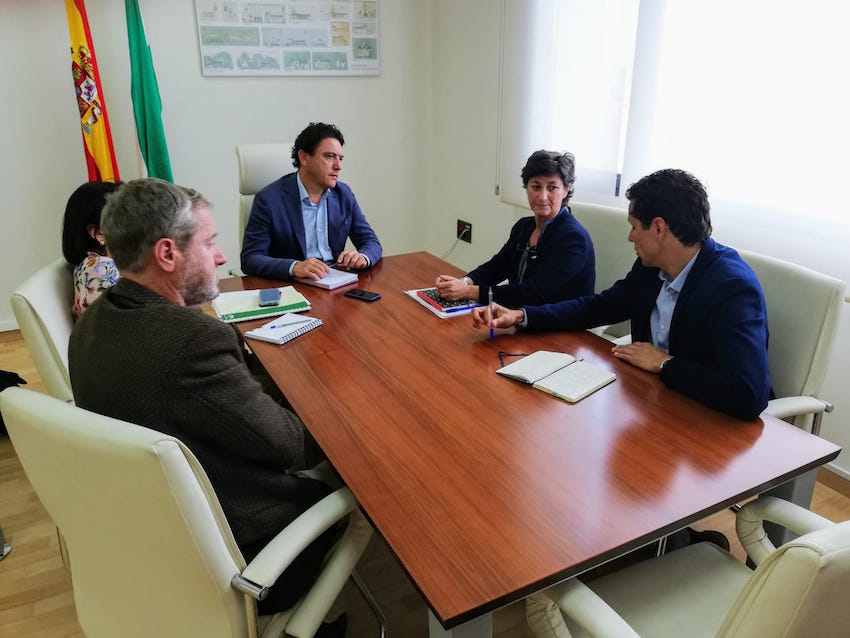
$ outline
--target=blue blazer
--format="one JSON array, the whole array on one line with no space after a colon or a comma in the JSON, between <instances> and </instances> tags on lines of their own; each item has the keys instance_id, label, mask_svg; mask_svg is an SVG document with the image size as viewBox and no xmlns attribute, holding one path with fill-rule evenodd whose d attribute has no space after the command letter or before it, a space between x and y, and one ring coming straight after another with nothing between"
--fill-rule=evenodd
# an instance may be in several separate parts
<instances>
[{"instance_id":1,"label":"blue blazer","mask_svg":"<svg viewBox=\"0 0 850 638\"><path fill-rule=\"evenodd\" d=\"M743 419L754 419L763 411L771 394L768 367L768 326L764 297L756 275L734 250L719 244L710 238L705 241L679 296L672 316L669 337L669 353L674 357L659 374L663 383L708 406ZM658 276L659 269L646 267L637 260L627 276L599 294L547 305L526 308L529 329L583 329L630 319L633 342L651 342L650 316L662 283Z\"/></svg>"},{"instance_id":2,"label":"blue blazer","mask_svg":"<svg viewBox=\"0 0 850 638\"><path fill-rule=\"evenodd\" d=\"M257 193L244 233L241 256L241 268L247 274L282 280L290 279L289 270L292 263L306 258L305 251L306 240L301 205L295 171L267 186ZM377 236L366 220L350 188L341 181L334 188L329 190L327 201L329 243L334 259L342 252L349 237L357 250L368 257L372 266L382 257L382 248Z\"/></svg>"},{"instance_id":3,"label":"blue blazer","mask_svg":"<svg viewBox=\"0 0 850 638\"><path fill-rule=\"evenodd\" d=\"M493 300L505 306L537 305L593 294L595 281L595 258L593 245L590 236L567 208L563 208L555 218L546 225L534 251L527 256L527 268L522 282L518 282L518 273L521 257L535 228L535 219L532 215L518 220L511 230L509 238L500 251L487 262L467 274L479 288L479 303L486 304L488 300L488 288L493 287ZM509 284L497 285L507 278Z\"/></svg>"}]
</instances>

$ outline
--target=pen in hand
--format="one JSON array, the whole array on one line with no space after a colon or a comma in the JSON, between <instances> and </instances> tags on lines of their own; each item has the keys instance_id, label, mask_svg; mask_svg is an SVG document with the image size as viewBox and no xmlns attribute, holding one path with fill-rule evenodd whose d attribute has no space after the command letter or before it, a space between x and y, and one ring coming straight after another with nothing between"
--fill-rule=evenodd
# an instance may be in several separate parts
<instances>
[{"instance_id":1,"label":"pen in hand","mask_svg":"<svg viewBox=\"0 0 850 638\"><path fill-rule=\"evenodd\" d=\"M488 308L490 316L490 340L494 340L494 334L493 323L494 319L493 312L493 289L491 285L488 289Z\"/></svg>"}]
</instances>

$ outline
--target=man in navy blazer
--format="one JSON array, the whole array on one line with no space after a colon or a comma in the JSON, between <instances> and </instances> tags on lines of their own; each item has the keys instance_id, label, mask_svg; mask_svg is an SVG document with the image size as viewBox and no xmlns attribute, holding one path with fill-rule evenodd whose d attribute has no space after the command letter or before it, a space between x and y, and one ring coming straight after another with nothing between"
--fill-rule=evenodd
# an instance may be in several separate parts
<instances>
[{"instance_id":1,"label":"man in navy blazer","mask_svg":"<svg viewBox=\"0 0 850 638\"><path fill-rule=\"evenodd\" d=\"M350 188L337 180L341 170L343 135L333 124L311 123L296 138L292 151L292 159L297 171L286 175L264 188L256 195L244 233L240 267L246 274L285 280L298 277L320 279L329 272L329 264L336 264L351 269L363 269L374 265L382 257L382 248L377 236L365 218ZM348 238L352 241L355 249L344 249Z\"/></svg>"},{"instance_id":2,"label":"man in navy blazer","mask_svg":"<svg viewBox=\"0 0 850 638\"><path fill-rule=\"evenodd\" d=\"M633 344L613 346L612 355L645 370L659 374L663 383L706 405L742 419L755 419L765 408L771 392L768 370L768 331L765 301L757 277L735 251L710 239L711 227L706 189L691 175L680 170L666 169L644 177L625 192L630 201L628 220L632 228L628 238L634 245L638 258L626 277L600 293L557 303L514 310L494 306L492 323L494 327L520 326L536 330L576 330L631 320ZM475 326L490 326L491 320L487 307L473 311Z\"/></svg>"}]
</instances>

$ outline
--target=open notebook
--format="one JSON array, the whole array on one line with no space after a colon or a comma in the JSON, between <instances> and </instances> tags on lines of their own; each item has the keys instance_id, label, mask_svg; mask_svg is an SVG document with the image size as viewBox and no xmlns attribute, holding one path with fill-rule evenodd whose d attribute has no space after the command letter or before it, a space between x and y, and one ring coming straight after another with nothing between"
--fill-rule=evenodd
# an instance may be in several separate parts
<instances>
[{"instance_id":1,"label":"open notebook","mask_svg":"<svg viewBox=\"0 0 850 638\"><path fill-rule=\"evenodd\" d=\"M569 402L576 402L615 380L616 376L613 372L576 358L569 354L549 351L537 351L496 371L497 373L529 384L538 389Z\"/></svg>"},{"instance_id":2,"label":"open notebook","mask_svg":"<svg viewBox=\"0 0 850 638\"><path fill-rule=\"evenodd\" d=\"M257 328L247 331L244 336L281 345L322 325L322 320L304 315L299 315L287 313Z\"/></svg>"}]
</instances>

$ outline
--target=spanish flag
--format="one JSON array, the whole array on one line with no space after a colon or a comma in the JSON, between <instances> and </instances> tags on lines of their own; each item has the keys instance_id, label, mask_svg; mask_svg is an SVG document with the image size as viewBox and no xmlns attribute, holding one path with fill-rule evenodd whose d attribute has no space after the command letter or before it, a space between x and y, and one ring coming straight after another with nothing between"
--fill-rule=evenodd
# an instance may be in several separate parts
<instances>
[{"instance_id":1,"label":"spanish flag","mask_svg":"<svg viewBox=\"0 0 850 638\"><path fill-rule=\"evenodd\" d=\"M84 0L65 0L69 26L73 77L80 116L84 149L90 181L118 181L119 177L95 54L85 8Z\"/></svg>"}]
</instances>

